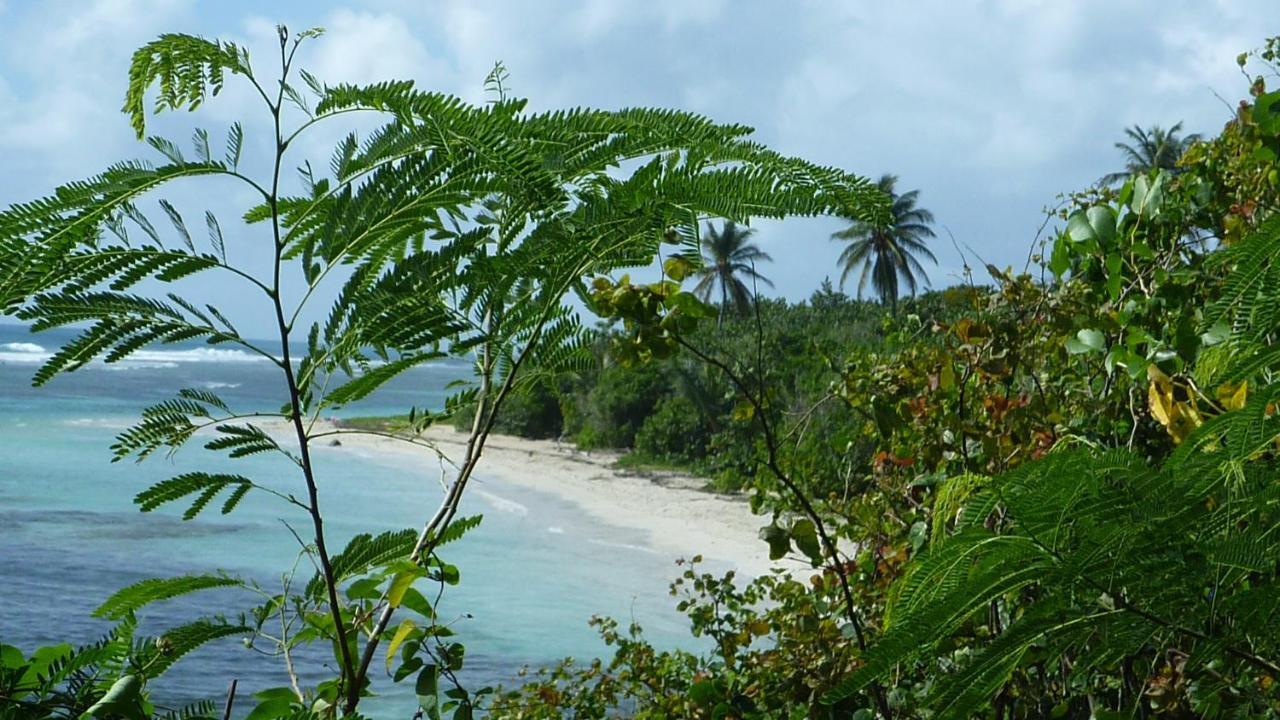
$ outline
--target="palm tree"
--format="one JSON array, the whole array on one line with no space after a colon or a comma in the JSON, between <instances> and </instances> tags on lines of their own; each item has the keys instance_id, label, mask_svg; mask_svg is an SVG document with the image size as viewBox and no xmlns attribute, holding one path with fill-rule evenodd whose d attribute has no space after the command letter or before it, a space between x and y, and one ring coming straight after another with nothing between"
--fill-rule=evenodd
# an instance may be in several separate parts
<instances>
[{"instance_id":1,"label":"palm tree","mask_svg":"<svg viewBox=\"0 0 1280 720\"><path fill-rule=\"evenodd\" d=\"M711 223L707 224L706 232L702 238L703 266L697 273L700 279L693 291L705 302L709 302L715 285L719 285L720 307L718 323L722 322L726 309L731 303L738 312L745 312L750 308L753 293L744 282L742 276L772 287L772 282L757 272L755 266L757 262L771 262L772 258L748 240L754 233L754 229L738 227L734 221L727 221L718 232Z\"/></svg>"},{"instance_id":2,"label":"palm tree","mask_svg":"<svg viewBox=\"0 0 1280 720\"><path fill-rule=\"evenodd\" d=\"M1145 173L1154 169L1176 171L1178 160L1191 145L1200 139L1199 134L1192 134L1182 137L1183 123L1178 122L1166 130L1157 125L1146 129L1138 125L1125 129L1125 135L1134 143L1118 142L1114 146L1121 151L1125 158L1125 170L1108 174L1099 181L1104 186L1125 180L1132 175Z\"/></svg>"},{"instance_id":3,"label":"palm tree","mask_svg":"<svg viewBox=\"0 0 1280 720\"><path fill-rule=\"evenodd\" d=\"M937 260L926 244L926 240L936 236L931 227L935 217L929 210L917 207L919 190L914 190L898 195L895 190L897 176L885 173L876 184L891 199L891 219L886 225L874 225L857 220L847 228L832 235L833 240L849 241L849 245L842 251L839 260L842 270L840 285L842 289L848 277L858 265L862 266L858 286L858 295L860 299L869 279L875 292L884 303L896 306L901 282L914 296L921 281L927 287L929 282L926 272L916 256L922 256L936 264Z\"/></svg>"}]
</instances>

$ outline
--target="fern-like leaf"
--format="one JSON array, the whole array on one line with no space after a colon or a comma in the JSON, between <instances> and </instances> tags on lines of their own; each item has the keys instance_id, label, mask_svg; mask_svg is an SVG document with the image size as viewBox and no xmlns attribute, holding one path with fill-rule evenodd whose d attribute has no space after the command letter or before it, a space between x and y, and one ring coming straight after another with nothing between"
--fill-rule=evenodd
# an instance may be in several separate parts
<instances>
[{"instance_id":1,"label":"fern-like leaf","mask_svg":"<svg viewBox=\"0 0 1280 720\"><path fill-rule=\"evenodd\" d=\"M244 582L232 576L220 575L191 575L169 578L144 580L123 588L112 595L92 612L95 616L120 621L148 604L214 588L233 587L242 587Z\"/></svg>"}]
</instances>

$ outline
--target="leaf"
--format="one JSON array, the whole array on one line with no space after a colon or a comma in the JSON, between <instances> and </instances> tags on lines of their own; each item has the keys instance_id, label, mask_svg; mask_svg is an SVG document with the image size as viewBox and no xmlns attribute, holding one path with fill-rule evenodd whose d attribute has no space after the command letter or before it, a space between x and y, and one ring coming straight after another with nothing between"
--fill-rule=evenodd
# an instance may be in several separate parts
<instances>
[{"instance_id":1,"label":"leaf","mask_svg":"<svg viewBox=\"0 0 1280 720\"><path fill-rule=\"evenodd\" d=\"M1147 175L1138 176L1134 183L1134 194L1131 205L1135 213L1144 217L1152 217L1158 214L1163 201L1164 194L1163 190L1166 176L1164 171L1159 171L1154 180L1149 180Z\"/></svg>"},{"instance_id":2,"label":"leaf","mask_svg":"<svg viewBox=\"0 0 1280 720\"><path fill-rule=\"evenodd\" d=\"M1209 347L1220 344L1226 340L1231 336L1232 330L1230 325L1226 321L1220 320L1212 326L1201 335L1201 340L1204 346Z\"/></svg>"},{"instance_id":3,"label":"leaf","mask_svg":"<svg viewBox=\"0 0 1280 720\"><path fill-rule=\"evenodd\" d=\"M1171 379L1152 363L1148 368L1150 383L1148 391L1148 405L1152 415L1165 428L1176 444L1180 444L1197 428L1203 423L1203 418L1193 403L1176 400L1174 396L1174 386Z\"/></svg>"},{"instance_id":4,"label":"leaf","mask_svg":"<svg viewBox=\"0 0 1280 720\"><path fill-rule=\"evenodd\" d=\"M693 267L689 260L681 256L677 255L667 259L663 264L663 270L665 275L677 283L681 282L692 273Z\"/></svg>"},{"instance_id":5,"label":"leaf","mask_svg":"<svg viewBox=\"0 0 1280 720\"><path fill-rule=\"evenodd\" d=\"M243 128L239 122L235 122L230 127L227 138L226 147L226 152L224 163L234 170L238 167L241 156L243 144Z\"/></svg>"},{"instance_id":6,"label":"leaf","mask_svg":"<svg viewBox=\"0 0 1280 720\"><path fill-rule=\"evenodd\" d=\"M1259 95L1254 102L1252 110L1252 118L1262 132L1272 136L1280 135L1280 90Z\"/></svg>"},{"instance_id":7,"label":"leaf","mask_svg":"<svg viewBox=\"0 0 1280 720\"><path fill-rule=\"evenodd\" d=\"M225 246L221 229L215 215L210 211L206 211L206 222L210 244L223 263L227 261Z\"/></svg>"},{"instance_id":8,"label":"leaf","mask_svg":"<svg viewBox=\"0 0 1280 720\"><path fill-rule=\"evenodd\" d=\"M770 549L769 556L770 560L777 560L782 558L789 552L791 544L790 534L783 528L772 524L762 528L759 532L759 537L768 543Z\"/></svg>"},{"instance_id":9,"label":"leaf","mask_svg":"<svg viewBox=\"0 0 1280 720\"><path fill-rule=\"evenodd\" d=\"M814 524L809 519L802 519L794 522L789 533L796 547L816 565L821 563L823 558L819 541Z\"/></svg>"},{"instance_id":10,"label":"leaf","mask_svg":"<svg viewBox=\"0 0 1280 720\"><path fill-rule=\"evenodd\" d=\"M1070 354L1081 354L1093 352L1101 352L1105 347L1105 338L1100 331L1092 329L1080 329L1075 336L1067 339L1065 343L1066 348Z\"/></svg>"},{"instance_id":11,"label":"leaf","mask_svg":"<svg viewBox=\"0 0 1280 720\"><path fill-rule=\"evenodd\" d=\"M416 580L424 576L424 571L415 566L414 568L396 573L393 577L392 581L387 592L387 600L391 607L395 608L399 606L406 592Z\"/></svg>"},{"instance_id":12,"label":"leaf","mask_svg":"<svg viewBox=\"0 0 1280 720\"><path fill-rule=\"evenodd\" d=\"M388 671L391 669L396 652L407 637L417 629L417 624L411 618L406 618L400 623L388 644L386 652L386 667Z\"/></svg>"},{"instance_id":13,"label":"leaf","mask_svg":"<svg viewBox=\"0 0 1280 720\"><path fill-rule=\"evenodd\" d=\"M294 701L290 699L281 697L274 697L259 702L250 713L246 716L245 720L275 720L293 715Z\"/></svg>"},{"instance_id":14,"label":"leaf","mask_svg":"<svg viewBox=\"0 0 1280 720\"><path fill-rule=\"evenodd\" d=\"M1072 259L1072 239L1068 233L1059 233L1054 240L1050 258L1047 266L1057 279L1061 280L1064 275L1071 269Z\"/></svg>"},{"instance_id":15,"label":"leaf","mask_svg":"<svg viewBox=\"0 0 1280 720\"><path fill-rule=\"evenodd\" d=\"M1114 212L1110 207L1102 205L1096 205L1084 210L1077 210L1068 217L1067 228L1067 233L1074 242L1104 250L1110 247L1116 236L1116 221Z\"/></svg>"},{"instance_id":16,"label":"leaf","mask_svg":"<svg viewBox=\"0 0 1280 720\"><path fill-rule=\"evenodd\" d=\"M142 680L135 674L129 673L116 680L104 695L85 712L82 717L104 718L119 717L142 720L145 716L142 710L141 701Z\"/></svg>"},{"instance_id":17,"label":"leaf","mask_svg":"<svg viewBox=\"0 0 1280 720\"><path fill-rule=\"evenodd\" d=\"M439 677L439 667L434 664L428 664L418 675L415 685L415 692L418 698L420 708L424 711L428 720L440 720L439 693L438 681Z\"/></svg>"},{"instance_id":18,"label":"leaf","mask_svg":"<svg viewBox=\"0 0 1280 720\"><path fill-rule=\"evenodd\" d=\"M243 586L243 582L237 578L225 575L188 575L170 578L147 579L133 584L119 590L113 594L93 611L93 616L116 620L121 620L148 604L204 590L225 587Z\"/></svg>"},{"instance_id":19,"label":"leaf","mask_svg":"<svg viewBox=\"0 0 1280 720\"><path fill-rule=\"evenodd\" d=\"M1120 254L1116 253L1109 253L1106 258L1105 263L1107 275L1106 285L1109 297L1114 302L1119 299L1123 284L1123 260Z\"/></svg>"},{"instance_id":20,"label":"leaf","mask_svg":"<svg viewBox=\"0 0 1280 720\"><path fill-rule=\"evenodd\" d=\"M225 515L231 512L254 486L249 479L238 475L191 472L159 482L135 496L134 501L142 512L150 512L168 503L174 502L191 495L197 496L183 515L184 520L192 520L224 489L233 489L220 511Z\"/></svg>"},{"instance_id":21,"label":"leaf","mask_svg":"<svg viewBox=\"0 0 1280 720\"><path fill-rule=\"evenodd\" d=\"M1246 405L1248 394L1248 381L1243 381L1239 383L1225 383L1217 388L1216 395L1218 401L1225 411L1230 411L1242 409Z\"/></svg>"}]
</instances>

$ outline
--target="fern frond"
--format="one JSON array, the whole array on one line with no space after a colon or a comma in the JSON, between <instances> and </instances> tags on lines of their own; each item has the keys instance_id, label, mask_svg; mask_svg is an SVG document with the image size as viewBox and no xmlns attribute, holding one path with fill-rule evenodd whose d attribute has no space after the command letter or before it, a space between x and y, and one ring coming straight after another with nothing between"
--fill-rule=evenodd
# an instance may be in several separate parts
<instances>
[{"instance_id":1,"label":"fern frond","mask_svg":"<svg viewBox=\"0 0 1280 720\"><path fill-rule=\"evenodd\" d=\"M208 589L228 587L243 587L244 583L240 579L222 574L216 575L191 575L169 578L144 580L117 591L92 612L94 616L115 620L120 620L129 616L139 609L149 604Z\"/></svg>"},{"instance_id":2,"label":"fern frond","mask_svg":"<svg viewBox=\"0 0 1280 720\"><path fill-rule=\"evenodd\" d=\"M204 447L210 450L227 450L230 458L239 458L272 451L281 452L292 459L292 455L283 449L274 438L257 426L250 424L241 425L223 424L214 428L222 435L206 443Z\"/></svg>"},{"instance_id":3,"label":"fern frond","mask_svg":"<svg viewBox=\"0 0 1280 720\"><path fill-rule=\"evenodd\" d=\"M194 519L218 494L227 489L231 489L231 493L222 506L221 513L225 515L231 512L255 485L249 479L239 475L198 472L189 472L157 483L135 496L134 501L142 512L150 512L165 504L177 501L193 494L197 496L183 515L184 520Z\"/></svg>"},{"instance_id":4,"label":"fern frond","mask_svg":"<svg viewBox=\"0 0 1280 720\"><path fill-rule=\"evenodd\" d=\"M184 656L211 642L229 637L250 635L254 628L218 620L199 620L171 628L152 640L141 642L136 663L145 673L147 677L159 677Z\"/></svg>"},{"instance_id":5,"label":"fern frond","mask_svg":"<svg viewBox=\"0 0 1280 720\"><path fill-rule=\"evenodd\" d=\"M144 136L146 121L145 95L153 85L159 85L153 111L186 109L195 110L209 95L216 95L221 91L227 73L252 76L247 52L230 42L215 42L184 34L165 34L135 51L129 68L129 82L123 109L139 139Z\"/></svg>"},{"instance_id":6,"label":"fern frond","mask_svg":"<svg viewBox=\"0 0 1280 720\"><path fill-rule=\"evenodd\" d=\"M459 540L472 530L479 526L484 515L476 515L454 519L439 535L431 544L436 548Z\"/></svg>"},{"instance_id":7,"label":"fern frond","mask_svg":"<svg viewBox=\"0 0 1280 720\"><path fill-rule=\"evenodd\" d=\"M371 569L393 561L407 559L415 546L418 538L418 533L411 528L399 531L388 531L375 536L368 534L360 534L353 537L342 551L332 557L331 562L335 582L342 582L366 573ZM325 587L323 577L318 574L306 586L305 594L310 597L319 597L323 592Z\"/></svg>"}]
</instances>

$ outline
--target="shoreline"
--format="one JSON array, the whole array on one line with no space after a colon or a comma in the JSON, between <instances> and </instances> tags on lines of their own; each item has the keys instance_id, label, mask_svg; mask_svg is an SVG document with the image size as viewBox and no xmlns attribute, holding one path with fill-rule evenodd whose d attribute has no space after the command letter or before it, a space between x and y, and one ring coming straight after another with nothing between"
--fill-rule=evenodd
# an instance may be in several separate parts
<instances>
[{"instance_id":1,"label":"shoreline","mask_svg":"<svg viewBox=\"0 0 1280 720\"><path fill-rule=\"evenodd\" d=\"M492 478L510 487L545 493L572 504L597 521L620 528L643 531L649 548L678 559L701 555L704 559L732 567L739 577L749 578L766 574L777 564L768 560L767 546L758 538L758 531L767 521L752 514L744 497L719 494L703 490L705 480L672 473L642 474L614 467L618 452L587 452L549 440L534 440L491 433L477 468L475 479ZM332 450L364 451L379 456L394 455L435 468L442 465L435 451L422 443L428 443L450 458L461 457L467 434L447 426L433 426L421 435L419 443L344 428L328 420L317 422L313 430L322 433L341 431L329 437L341 443Z\"/></svg>"}]
</instances>

